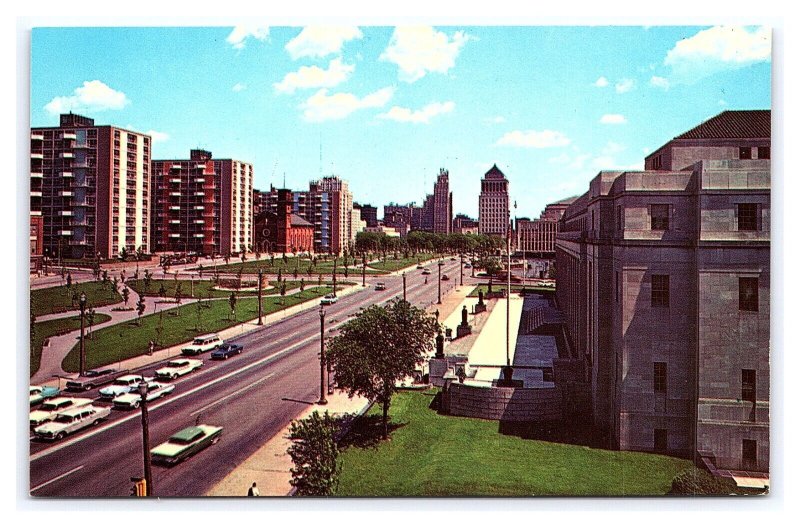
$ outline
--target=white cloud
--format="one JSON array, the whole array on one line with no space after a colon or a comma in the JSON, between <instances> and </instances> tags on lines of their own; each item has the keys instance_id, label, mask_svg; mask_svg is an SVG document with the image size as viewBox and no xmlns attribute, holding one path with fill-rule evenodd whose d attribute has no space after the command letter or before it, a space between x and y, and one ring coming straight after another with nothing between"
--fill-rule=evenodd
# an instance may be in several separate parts
<instances>
[{"instance_id":1,"label":"white cloud","mask_svg":"<svg viewBox=\"0 0 800 527\"><path fill-rule=\"evenodd\" d=\"M693 83L699 79L722 71L740 68L759 62L769 62L771 58L771 30L767 27L749 29L745 27L717 26L699 32L691 37L678 41L673 48L668 51L663 63L671 68L673 82Z\"/></svg>"},{"instance_id":2,"label":"white cloud","mask_svg":"<svg viewBox=\"0 0 800 527\"><path fill-rule=\"evenodd\" d=\"M484 120L486 123L495 124L501 124L506 122L506 118L502 116L496 116L494 117L488 118Z\"/></svg>"},{"instance_id":3,"label":"white cloud","mask_svg":"<svg viewBox=\"0 0 800 527\"><path fill-rule=\"evenodd\" d=\"M510 146L528 148L548 148L566 146L570 144L571 140L561 132L549 130L538 131L532 130L526 131L513 131L505 134L494 144L498 146Z\"/></svg>"},{"instance_id":4,"label":"white cloud","mask_svg":"<svg viewBox=\"0 0 800 527\"><path fill-rule=\"evenodd\" d=\"M419 110L413 110L397 106L392 107L388 112L378 115L381 118L402 122L423 123L429 123L430 119L435 116L453 111L455 105L451 100L443 103L437 102L432 103Z\"/></svg>"},{"instance_id":5,"label":"white cloud","mask_svg":"<svg viewBox=\"0 0 800 527\"><path fill-rule=\"evenodd\" d=\"M634 80L630 79L623 79L615 84L615 89L617 93L625 93L631 91L635 86Z\"/></svg>"},{"instance_id":6,"label":"white cloud","mask_svg":"<svg viewBox=\"0 0 800 527\"><path fill-rule=\"evenodd\" d=\"M235 27L225 40L235 49L242 49L245 47L246 41L249 37L262 41L266 40L269 35L269 26L259 25L241 25Z\"/></svg>"},{"instance_id":7,"label":"white cloud","mask_svg":"<svg viewBox=\"0 0 800 527\"><path fill-rule=\"evenodd\" d=\"M131 103L124 93L113 89L99 80L85 81L82 86L75 89L72 95L55 97L43 108L48 112L55 115L72 111L81 112L98 112L111 109L121 109Z\"/></svg>"},{"instance_id":8,"label":"white cloud","mask_svg":"<svg viewBox=\"0 0 800 527\"><path fill-rule=\"evenodd\" d=\"M151 136L153 142L164 142L169 140L170 138L169 134L167 133L154 130L149 130L144 134Z\"/></svg>"},{"instance_id":9,"label":"white cloud","mask_svg":"<svg viewBox=\"0 0 800 527\"><path fill-rule=\"evenodd\" d=\"M619 114L606 114L601 117L600 122L602 124L623 124L628 123L626 119L623 115Z\"/></svg>"},{"instance_id":10,"label":"white cloud","mask_svg":"<svg viewBox=\"0 0 800 527\"><path fill-rule=\"evenodd\" d=\"M411 83L423 77L430 72L445 73L455 65L455 60L465 43L472 38L462 31L455 32L452 37L429 26L419 27L399 27L395 28L388 47L380 56L381 60L392 62L398 66L400 80Z\"/></svg>"},{"instance_id":11,"label":"white cloud","mask_svg":"<svg viewBox=\"0 0 800 527\"><path fill-rule=\"evenodd\" d=\"M292 93L297 89L327 87L333 87L345 81L355 69L354 65L343 64L340 58L332 60L329 64L328 69L323 69L317 66L301 66L298 71L287 73L281 82L274 84L276 91L283 93Z\"/></svg>"},{"instance_id":12,"label":"white cloud","mask_svg":"<svg viewBox=\"0 0 800 527\"><path fill-rule=\"evenodd\" d=\"M246 89L247 87L247 85L242 83L237 83L232 87L232 91L236 92L240 92Z\"/></svg>"},{"instance_id":13,"label":"white cloud","mask_svg":"<svg viewBox=\"0 0 800 527\"><path fill-rule=\"evenodd\" d=\"M316 122L341 119L360 109L375 107L383 107L392 98L395 88L387 87L360 98L350 93L336 93L329 96L326 88L321 89L301 105L304 117L307 121Z\"/></svg>"},{"instance_id":14,"label":"white cloud","mask_svg":"<svg viewBox=\"0 0 800 527\"><path fill-rule=\"evenodd\" d=\"M356 27L330 26L307 26L298 35L287 43L285 48L293 60L304 57L324 57L328 55L340 53L344 43L350 40L363 38L363 33Z\"/></svg>"},{"instance_id":15,"label":"white cloud","mask_svg":"<svg viewBox=\"0 0 800 527\"><path fill-rule=\"evenodd\" d=\"M669 80L663 77L657 76L652 76L650 80L650 84L655 87L666 89L668 89L670 85Z\"/></svg>"},{"instance_id":16,"label":"white cloud","mask_svg":"<svg viewBox=\"0 0 800 527\"><path fill-rule=\"evenodd\" d=\"M601 76L592 84L597 87L603 88L608 86L609 82L604 76Z\"/></svg>"}]
</instances>

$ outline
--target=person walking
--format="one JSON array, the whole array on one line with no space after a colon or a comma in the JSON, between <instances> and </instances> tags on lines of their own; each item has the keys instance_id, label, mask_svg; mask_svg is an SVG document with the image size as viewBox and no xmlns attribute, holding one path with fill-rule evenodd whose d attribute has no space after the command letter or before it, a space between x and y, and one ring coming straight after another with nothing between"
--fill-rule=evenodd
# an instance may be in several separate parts
<instances>
[{"instance_id":1,"label":"person walking","mask_svg":"<svg viewBox=\"0 0 800 527\"><path fill-rule=\"evenodd\" d=\"M256 482L253 482L252 486L248 489L247 496L250 497L256 497L260 496L260 493L258 488Z\"/></svg>"}]
</instances>

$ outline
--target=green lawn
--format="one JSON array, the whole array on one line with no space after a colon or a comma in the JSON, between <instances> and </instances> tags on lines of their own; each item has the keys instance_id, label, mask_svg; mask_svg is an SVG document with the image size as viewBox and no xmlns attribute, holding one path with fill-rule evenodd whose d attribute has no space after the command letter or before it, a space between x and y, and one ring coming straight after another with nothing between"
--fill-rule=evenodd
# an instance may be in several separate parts
<instances>
[{"instance_id":1,"label":"green lawn","mask_svg":"<svg viewBox=\"0 0 800 527\"><path fill-rule=\"evenodd\" d=\"M416 256L407 258L401 258L394 259L391 255L384 261L382 260L368 264L368 270L370 267L377 270L387 272L391 272L411 266L415 266L420 262L424 262L434 257L434 254L420 253Z\"/></svg>"},{"instance_id":2,"label":"green lawn","mask_svg":"<svg viewBox=\"0 0 800 527\"><path fill-rule=\"evenodd\" d=\"M242 269L243 274L257 274L260 267L265 273L276 274L280 270L283 276L287 278L293 277L293 273L297 270L298 278L302 277L314 279L318 278L319 274L332 275L334 266L331 258L325 261L318 259L316 267L312 265L312 261L305 258L295 257L288 257L285 262L280 258L275 258L271 266L269 259L240 261L231 263L227 265L217 265L217 271L224 273L235 273ZM356 265L350 257L349 260L348 277L360 276L362 269L360 259ZM337 263L337 276L344 277L343 258L338 258ZM385 274L386 271L372 269L369 264L366 269L366 274ZM213 267L204 266L203 271L213 272ZM308 272L309 266L312 266L310 276Z\"/></svg>"},{"instance_id":3,"label":"green lawn","mask_svg":"<svg viewBox=\"0 0 800 527\"><path fill-rule=\"evenodd\" d=\"M436 392L401 392L393 398L390 414L392 425L398 426L391 434L391 440L372 443L346 438L363 446L349 446L339 455L343 466L337 496L546 496L663 495L669 490L673 477L692 466L690 461L661 455L603 450L574 445L526 439L498 433L498 422L478 419L444 416L429 408ZM375 405L366 416L379 415L380 409Z\"/></svg>"},{"instance_id":4,"label":"green lawn","mask_svg":"<svg viewBox=\"0 0 800 527\"><path fill-rule=\"evenodd\" d=\"M555 288L528 285L524 289L537 293L551 293L555 292ZM488 284L481 284L474 288L472 292L467 297L479 297L479 291L483 291L485 296L488 291ZM506 284L492 283L492 292L505 291L507 288ZM512 292L518 292L523 289L523 285L512 284L511 288Z\"/></svg>"},{"instance_id":5,"label":"green lawn","mask_svg":"<svg viewBox=\"0 0 800 527\"><path fill-rule=\"evenodd\" d=\"M44 340L51 337L67 333L80 329L80 317L66 317L64 318L41 322L34 323L35 334L30 346L30 375L32 376L39 370ZM111 316L101 313L96 313L94 317L94 324L99 324L110 320ZM85 330L88 335L89 327L86 323ZM86 342L91 345L91 340L87 339Z\"/></svg>"},{"instance_id":6,"label":"green lawn","mask_svg":"<svg viewBox=\"0 0 800 527\"><path fill-rule=\"evenodd\" d=\"M239 297L236 306L236 320L231 319L229 302L222 300L214 300L202 303L207 307L198 307L198 303L173 308L142 317L140 326L136 325L135 320L114 325L96 331L91 345L87 350L87 363L89 368L110 364L147 353L150 340L159 342L158 349L188 341L199 334L215 332L243 322L255 319L258 315L258 299L254 297ZM328 293L333 289L327 287L315 288L283 297L262 298L263 314L266 315ZM77 372L79 365L79 346L76 344L63 361L62 368L69 372ZM160 338L158 334L159 320L162 328ZM147 303L148 312L153 304Z\"/></svg>"},{"instance_id":7,"label":"green lawn","mask_svg":"<svg viewBox=\"0 0 800 527\"><path fill-rule=\"evenodd\" d=\"M72 303L72 297L65 285L47 288L31 290L31 310L35 316L57 313L78 309L78 302ZM90 281L77 284L73 282L72 286L78 293L85 292L87 296L87 306L96 307L122 302L122 296L112 290L114 286L103 287L102 283Z\"/></svg>"},{"instance_id":8,"label":"green lawn","mask_svg":"<svg viewBox=\"0 0 800 527\"><path fill-rule=\"evenodd\" d=\"M144 292L148 296L156 296L162 284L166 293L165 298L174 298L177 283L181 283L182 298L226 298L230 297L230 291L215 289L212 280L192 280L152 279L146 290L143 280L127 280L126 285L138 293ZM262 289L262 295L279 294L279 283L275 281L269 281L271 287ZM286 291L300 288L300 280L292 280L286 279ZM257 296L257 291L253 289L244 289L237 292L237 296ZM303 277L305 283L305 287L316 286L318 282L318 277L311 278ZM337 281L337 285L343 285L346 283ZM324 282L326 284L330 284L329 280Z\"/></svg>"}]
</instances>

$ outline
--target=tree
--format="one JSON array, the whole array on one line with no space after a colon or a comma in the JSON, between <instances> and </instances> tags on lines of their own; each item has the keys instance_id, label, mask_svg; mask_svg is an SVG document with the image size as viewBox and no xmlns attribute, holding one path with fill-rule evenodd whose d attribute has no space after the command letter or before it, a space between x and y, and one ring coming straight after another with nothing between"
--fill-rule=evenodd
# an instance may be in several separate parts
<instances>
[{"instance_id":1,"label":"tree","mask_svg":"<svg viewBox=\"0 0 800 527\"><path fill-rule=\"evenodd\" d=\"M286 282L284 279L284 281L280 283L280 289L281 303L285 305L285 297L284 299L286 292Z\"/></svg>"},{"instance_id":2,"label":"tree","mask_svg":"<svg viewBox=\"0 0 800 527\"><path fill-rule=\"evenodd\" d=\"M293 442L287 451L293 461L294 467L290 469L292 476L290 483L297 489L296 495L303 496L329 496L337 489L341 466L338 462L338 449L335 438L337 427L336 421L327 411L322 416L315 410L307 419L292 421L289 437Z\"/></svg>"},{"instance_id":3,"label":"tree","mask_svg":"<svg viewBox=\"0 0 800 527\"><path fill-rule=\"evenodd\" d=\"M113 286L113 288L111 292L112 298L114 297L114 294L116 294L118 290L119 279L116 277L114 277L112 282Z\"/></svg>"},{"instance_id":4,"label":"tree","mask_svg":"<svg viewBox=\"0 0 800 527\"><path fill-rule=\"evenodd\" d=\"M60 274L62 286L64 285L64 280L66 277L67 273L66 268L62 265Z\"/></svg>"},{"instance_id":5,"label":"tree","mask_svg":"<svg viewBox=\"0 0 800 527\"><path fill-rule=\"evenodd\" d=\"M130 292L127 286L125 286L122 291L122 295L125 307L127 307L127 303L129 299Z\"/></svg>"},{"instance_id":6,"label":"tree","mask_svg":"<svg viewBox=\"0 0 800 527\"><path fill-rule=\"evenodd\" d=\"M300 292L303 292L305 287L305 283L304 278L301 278L300 283Z\"/></svg>"},{"instance_id":7,"label":"tree","mask_svg":"<svg viewBox=\"0 0 800 527\"><path fill-rule=\"evenodd\" d=\"M231 314L232 320L235 320L235 308L237 300L236 295L234 291L231 291L231 293L229 299L229 305L231 310Z\"/></svg>"},{"instance_id":8,"label":"tree","mask_svg":"<svg viewBox=\"0 0 800 527\"><path fill-rule=\"evenodd\" d=\"M282 273L280 267L277 274L277 281L280 282L281 282L282 278Z\"/></svg>"},{"instance_id":9,"label":"tree","mask_svg":"<svg viewBox=\"0 0 800 527\"><path fill-rule=\"evenodd\" d=\"M175 288L175 292L174 294L176 303L178 304L177 314L180 316L180 310L182 295L182 282L178 282Z\"/></svg>"},{"instance_id":10,"label":"tree","mask_svg":"<svg viewBox=\"0 0 800 527\"><path fill-rule=\"evenodd\" d=\"M124 247L120 250L119 255L119 256L122 261L126 261L128 257L129 254L127 249L128 248Z\"/></svg>"},{"instance_id":11,"label":"tree","mask_svg":"<svg viewBox=\"0 0 800 527\"><path fill-rule=\"evenodd\" d=\"M336 382L352 396L358 394L382 404L384 437L388 438L388 413L392 396L395 392L397 382L414 373L416 367L433 348L435 334L439 326L435 318L427 315L424 311L403 300L393 300L384 306L374 305L364 310L353 319L341 326L339 335L330 340L327 353L336 373Z\"/></svg>"},{"instance_id":12,"label":"tree","mask_svg":"<svg viewBox=\"0 0 800 527\"><path fill-rule=\"evenodd\" d=\"M164 285L163 282L160 285L158 293L159 297L163 297L162 298L166 297L167 293Z\"/></svg>"},{"instance_id":13,"label":"tree","mask_svg":"<svg viewBox=\"0 0 800 527\"><path fill-rule=\"evenodd\" d=\"M67 288L71 288L72 284L72 280L71 273L68 272L66 278L66 284Z\"/></svg>"},{"instance_id":14,"label":"tree","mask_svg":"<svg viewBox=\"0 0 800 527\"><path fill-rule=\"evenodd\" d=\"M201 311L202 313L202 297L195 303L196 309L196 323L195 330L202 333Z\"/></svg>"},{"instance_id":15,"label":"tree","mask_svg":"<svg viewBox=\"0 0 800 527\"><path fill-rule=\"evenodd\" d=\"M93 339L93 335L92 333L93 329L93 325L95 318L96 313L94 308L90 307L86 313L86 321L89 326L89 333L88 338Z\"/></svg>"},{"instance_id":16,"label":"tree","mask_svg":"<svg viewBox=\"0 0 800 527\"><path fill-rule=\"evenodd\" d=\"M152 280L152 274L149 270L145 270L144 273L144 283L146 292L149 293L149 290L150 284Z\"/></svg>"},{"instance_id":17,"label":"tree","mask_svg":"<svg viewBox=\"0 0 800 527\"><path fill-rule=\"evenodd\" d=\"M137 312L138 316L137 321L137 325L141 326L141 318L144 313L146 308L144 295L140 295L138 300L137 303Z\"/></svg>"},{"instance_id":18,"label":"tree","mask_svg":"<svg viewBox=\"0 0 800 527\"><path fill-rule=\"evenodd\" d=\"M102 273L102 285L104 289L108 287L109 283L108 272L107 270L103 270Z\"/></svg>"}]
</instances>

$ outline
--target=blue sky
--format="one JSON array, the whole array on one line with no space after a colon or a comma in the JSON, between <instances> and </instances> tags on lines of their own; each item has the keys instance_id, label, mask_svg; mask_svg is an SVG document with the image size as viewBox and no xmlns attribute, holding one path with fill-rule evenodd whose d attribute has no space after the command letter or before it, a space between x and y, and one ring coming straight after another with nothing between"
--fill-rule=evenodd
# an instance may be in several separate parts
<instances>
[{"instance_id":1,"label":"blue sky","mask_svg":"<svg viewBox=\"0 0 800 527\"><path fill-rule=\"evenodd\" d=\"M586 191L590 179L601 169L642 169L643 157L673 137L726 109L770 109L770 29L761 27L680 26L521 27L429 26L407 27L269 27L256 25L231 27L34 28L31 43L31 126L57 125L59 113L71 110L94 118L97 124L113 124L154 135L153 158L186 158L190 148L208 148L217 157L238 159L254 163L257 189L285 185L296 190L306 189L309 180L334 173L349 181L355 201L376 205L423 200L441 166L449 170L455 211L476 216L481 177L494 162L506 173L518 216L536 217L547 203Z\"/></svg>"}]
</instances>

